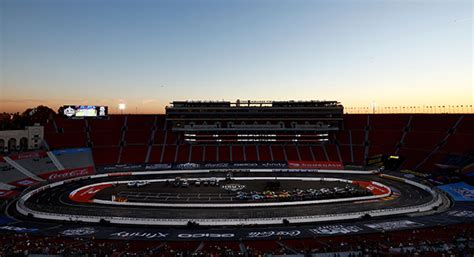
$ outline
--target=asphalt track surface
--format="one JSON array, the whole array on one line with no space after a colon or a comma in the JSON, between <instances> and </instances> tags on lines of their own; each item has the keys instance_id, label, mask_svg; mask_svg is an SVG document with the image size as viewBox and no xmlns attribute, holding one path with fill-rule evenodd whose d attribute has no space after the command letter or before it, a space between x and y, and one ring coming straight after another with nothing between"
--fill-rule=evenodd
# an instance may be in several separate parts
<instances>
[{"instance_id":1,"label":"asphalt track surface","mask_svg":"<svg viewBox=\"0 0 474 257\"><path fill-rule=\"evenodd\" d=\"M129 202L172 203L243 203L264 202L262 201L241 200L236 197L237 192L228 191L220 187L225 185L232 184L246 185L245 189L239 190L238 191L250 192L254 191L258 192L262 192L266 191L266 182L273 180L270 178L269 180L241 181L237 180L227 181L221 181L219 186L199 186L191 185L188 187L176 187L171 184L160 182L156 182L140 188L131 188L124 184L113 187L105 188L96 194L95 198L103 200L111 200L111 195L127 198ZM327 181L323 182L313 181L302 181L280 180L280 190L272 190L276 192L284 190L291 191L297 188L303 190L311 189L332 188L336 187L343 188L347 186L356 189L365 190L351 184L335 181ZM265 202L279 202L276 198L275 200L265 200ZM342 197L350 197L348 194Z\"/></svg>"},{"instance_id":2,"label":"asphalt track surface","mask_svg":"<svg viewBox=\"0 0 474 257\"><path fill-rule=\"evenodd\" d=\"M75 214L95 216L133 217L148 218L193 219L255 218L318 215L332 215L336 214L414 206L429 202L432 197L429 193L419 188L400 182L381 178L375 175L322 174L308 173L258 173L254 172L250 173L241 172L233 175L250 177L263 176L274 177L293 176L326 177L368 181L378 181L391 188L393 192L399 192L398 196L375 201L350 202L300 206L274 207L242 208L154 208L122 206L107 206L95 204L71 202L68 197L70 192L80 187L99 182L123 180L141 180L163 178L173 178L177 175L158 175L127 177L110 177L70 183L43 191L33 196L26 202L26 206L34 210L53 213ZM225 177L227 173L205 173L201 174L179 175L183 178L190 177Z\"/></svg>"}]
</instances>

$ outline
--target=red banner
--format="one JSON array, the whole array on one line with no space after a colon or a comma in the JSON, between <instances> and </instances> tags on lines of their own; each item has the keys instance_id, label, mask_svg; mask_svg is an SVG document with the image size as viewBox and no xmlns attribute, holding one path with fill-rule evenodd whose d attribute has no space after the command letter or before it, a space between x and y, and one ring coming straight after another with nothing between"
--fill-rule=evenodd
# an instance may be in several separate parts
<instances>
[{"instance_id":1,"label":"red banner","mask_svg":"<svg viewBox=\"0 0 474 257\"><path fill-rule=\"evenodd\" d=\"M293 169L314 169L333 170L343 170L344 168L342 162L321 161L288 161L288 168Z\"/></svg>"},{"instance_id":2,"label":"red banner","mask_svg":"<svg viewBox=\"0 0 474 257\"><path fill-rule=\"evenodd\" d=\"M85 176L94 174L94 169L91 165L90 167L76 168L72 169L68 169L47 173L41 174L39 175L40 177L50 181L57 181L69 179L71 178Z\"/></svg>"},{"instance_id":3,"label":"red banner","mask_svg":"<svg viewBox=\"0 0 474 257\"><path fill-rule=\"evenodd\" d=\"M7 199L11 198L15 196L20 193L18 191L4 190L0 189L0 199Z\"/></svg>"}]
</instances>

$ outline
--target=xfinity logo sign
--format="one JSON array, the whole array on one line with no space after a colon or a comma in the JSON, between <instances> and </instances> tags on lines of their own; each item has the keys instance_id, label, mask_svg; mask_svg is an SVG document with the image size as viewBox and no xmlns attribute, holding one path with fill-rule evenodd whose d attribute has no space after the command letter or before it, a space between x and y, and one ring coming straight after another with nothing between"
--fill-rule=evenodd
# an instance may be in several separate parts
<instances>
[{"instance_id":1,"label":"xfinity logo sign","mask_svg":"<svg viewBox=\"0 0 474 257\"><path fill-rule=\"evenodd\" d=\"M169 235L168 233L154 232L132 232L123 231L115 233L114 233L109 236L113 236L118 237L126 239L137 238L143 238L147 239L160 238L165 238Z\"/></svg>"}]
</instances>

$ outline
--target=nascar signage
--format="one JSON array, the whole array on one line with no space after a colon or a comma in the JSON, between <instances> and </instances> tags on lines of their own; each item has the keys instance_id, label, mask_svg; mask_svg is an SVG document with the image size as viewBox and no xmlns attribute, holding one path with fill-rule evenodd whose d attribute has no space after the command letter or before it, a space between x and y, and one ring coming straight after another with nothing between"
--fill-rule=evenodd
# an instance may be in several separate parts
<instances>
[{"instance_id":1,"label":"nascar signage","mask_svg":"<svg viewBox=\"0 0 474 257\"><path fill-rule=\"evenodd\" d=\"M333 170L343 170L344 168L342 162L321 161L288 161L288 168L291 169L314 169Z\"/></svg>"}]
</instances>

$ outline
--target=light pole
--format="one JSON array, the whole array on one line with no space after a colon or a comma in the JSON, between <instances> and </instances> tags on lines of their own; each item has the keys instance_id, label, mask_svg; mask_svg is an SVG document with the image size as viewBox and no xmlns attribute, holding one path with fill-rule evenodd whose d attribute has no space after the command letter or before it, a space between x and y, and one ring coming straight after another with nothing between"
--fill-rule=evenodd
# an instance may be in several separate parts
<instances>
[{"instance_id":1,"label":"light pole","mask_svg":"<svg viewBox=\"0 0 474 257\"><path fill-rule=\"evenodd\" d=\"M123 113L123 112L126 108L126 107L125 103L119 103L118 107L121 113L122 115Z\"/></svg>"}]
</instances>

